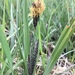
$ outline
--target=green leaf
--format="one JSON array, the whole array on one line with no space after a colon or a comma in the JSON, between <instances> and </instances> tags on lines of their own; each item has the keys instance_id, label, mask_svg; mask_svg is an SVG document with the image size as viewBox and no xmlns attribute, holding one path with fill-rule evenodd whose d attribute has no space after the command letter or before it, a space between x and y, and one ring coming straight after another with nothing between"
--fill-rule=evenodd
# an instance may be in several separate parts
<instances>
[{"instance_id":1,"label":"green leaf","mask_svg":"<svg viewBox=\"0 0 75 75\"><path fill-rule=\"evenodd\" d=\"M70 26L66 27L68 26L65 27L60 37L57 42L55 49L54 49L50 58L47 64L47 66L43 75L49 75L49 74L57 61L60 55L64 49L69 39L73 32L75 28L74 24L73 26L74 20L72 20L73 22ZM74 27L74 28L73 29L73 27Z\"/></svg>"},{"instance_id":2,"label":"green leaf","mask_svg":"<svg viewBox=\"0 0 75 75\"><path fill-rule=\"evenodd\" d=\"M10 49L5 36L1 26L0 27L0 41L3 49L9 62L9 65L12 70L12 57L11 59Z\"/></svg>"}]
</instances>

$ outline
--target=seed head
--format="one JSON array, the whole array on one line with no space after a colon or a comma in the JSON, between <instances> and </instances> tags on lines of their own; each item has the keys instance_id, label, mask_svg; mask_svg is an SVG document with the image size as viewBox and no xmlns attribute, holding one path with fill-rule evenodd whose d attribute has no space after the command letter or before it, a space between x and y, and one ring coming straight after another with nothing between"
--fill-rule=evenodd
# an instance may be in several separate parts
<instances>
[{"instance_id":1,"label":"seed head","mask_svg":"<svg viewBox=\"0 0 75 75\"><path fill-rule=\"evenodd\" d=\"M30 15L33 19L33 23L36 30L36 28L37 24L39 20L40 14L42 14L45 8L45 6L43 0L35 0L32 4L32 6L30 8L30 12L29 17Z\"/></svg>"},{"instance_id":2,"label":"seed head","mask_svg":"<svg viewBox=\"0 0 75 75\"><path fill-rule=\"evenodd\" d=\"M35 0L32 4L32 6L30 8L30 12L29 16L34 17L38 16L43 13L43 12L45 8L45 6L43 0Z\"/></svg>"}]
</instances>

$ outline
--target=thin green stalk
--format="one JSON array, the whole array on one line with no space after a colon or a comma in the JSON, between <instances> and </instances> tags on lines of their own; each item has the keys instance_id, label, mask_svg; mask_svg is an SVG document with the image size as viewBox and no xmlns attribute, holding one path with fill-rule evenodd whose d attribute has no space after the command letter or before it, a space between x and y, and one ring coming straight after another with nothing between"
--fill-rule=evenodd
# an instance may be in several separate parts
<instances>
[{"instance_id":1,"label":"thin green stalk","mask_svg":"<svg viewBox=\"0 0 75 75\"><path fill-rule=\"evenodd\" d=\"M24 27L23 25L24 29L23 27L24 37L24 54L25 60L24 58L25 71L25 75L29 75L28 74L27 61L28 56L30 49L29 36L28 21L28 5L27 0L23 0L23 19Z\"/></svg>"},{"instance_id":2,"label":"thin green stalk","mask_svg":"<svg viewBox=\"0 0 75 75\"><path fill-rule=\"evenodd\" d=\"M5 2L4 0L4 4L3 15L3 31L5 28Z\"/></svg>"},{"instance_id":3,"label":"thin green stalk","mask_svg":"<svg viewBox=\"0 0 75 75\"><path fill-rule=\"evenodd\" d=\"M9 1L8 0L4 0L5 2L6 11L7 11L9 17L10 19L10 12Z\"/></svg>"}]
</instances>

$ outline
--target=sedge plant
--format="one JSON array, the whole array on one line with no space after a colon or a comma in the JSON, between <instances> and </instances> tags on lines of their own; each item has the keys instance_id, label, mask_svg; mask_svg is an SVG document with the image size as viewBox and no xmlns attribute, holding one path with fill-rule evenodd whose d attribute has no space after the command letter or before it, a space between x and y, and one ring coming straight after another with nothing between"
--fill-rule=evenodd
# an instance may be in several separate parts
<instances>
[{"instance_id":1,"label":"sedge plant","mask_svg":"<svg viewBox=\"0 0 75 75\"><path fill-rule=\"evenodd\" d=\"M70 23L70 25L66 26L65 27L61 35L56 44L55 48L52 53L50 58L47 64L47 66L43 75L49 75L49 74L53 68L60 55L64 49L66 45L69 40L75 29L75 19L72 19Z\"/></svg>"}]
</instances>

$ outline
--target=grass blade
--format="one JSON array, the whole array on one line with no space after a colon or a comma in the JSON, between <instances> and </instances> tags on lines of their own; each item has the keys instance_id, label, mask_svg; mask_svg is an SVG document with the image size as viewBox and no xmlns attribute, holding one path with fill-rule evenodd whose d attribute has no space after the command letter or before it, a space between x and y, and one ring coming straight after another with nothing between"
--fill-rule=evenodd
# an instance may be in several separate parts
<instances>
[{"instance_id":1,"label":"grass blade","mask_svg":"<svg viewBox=\"0 0 75 75\"><path fill-rule=\"evenodd\" d=\"M12 70L12 57L11 59L10 49L5 36L1 26L0 27L0 41L3 49L6 55L9 62L9 65Z\"/></svg>"},{"instance_id":2,"label":"grass blade","mask_svg":"<svg viewBox=\"0 0 75 75\"><path fill-rule=\"evenodd\" d=\"M43 75L49 75L49 74L51 71L57 60L65 47L68 41L74 30L72 27L72 24L71 27L70 25L68 29L66 26L62 33L56 45L55 49L54 49L49 61L48 61L46 69ZM73 20L73 22L74 22L74 21Z\"/></svg>"},{"instance_id":3,"label":"grass blade","mask_svg":"<svg viewBox=\"0 0 75 75\"><path fill-rule=\"evenodd\" d=\"M28 10L27 4L27 0L23 0L23 19L24 27L23 31L24 33L24 41L23 39L24 43L24 54L25 60L24 58L25 70L25 74L28 75L27 65L27 61L26 63L29 52L30 48L29 40L29 36L28 23L28 12L27 8Z\"/></svg>"}]
</instances>

